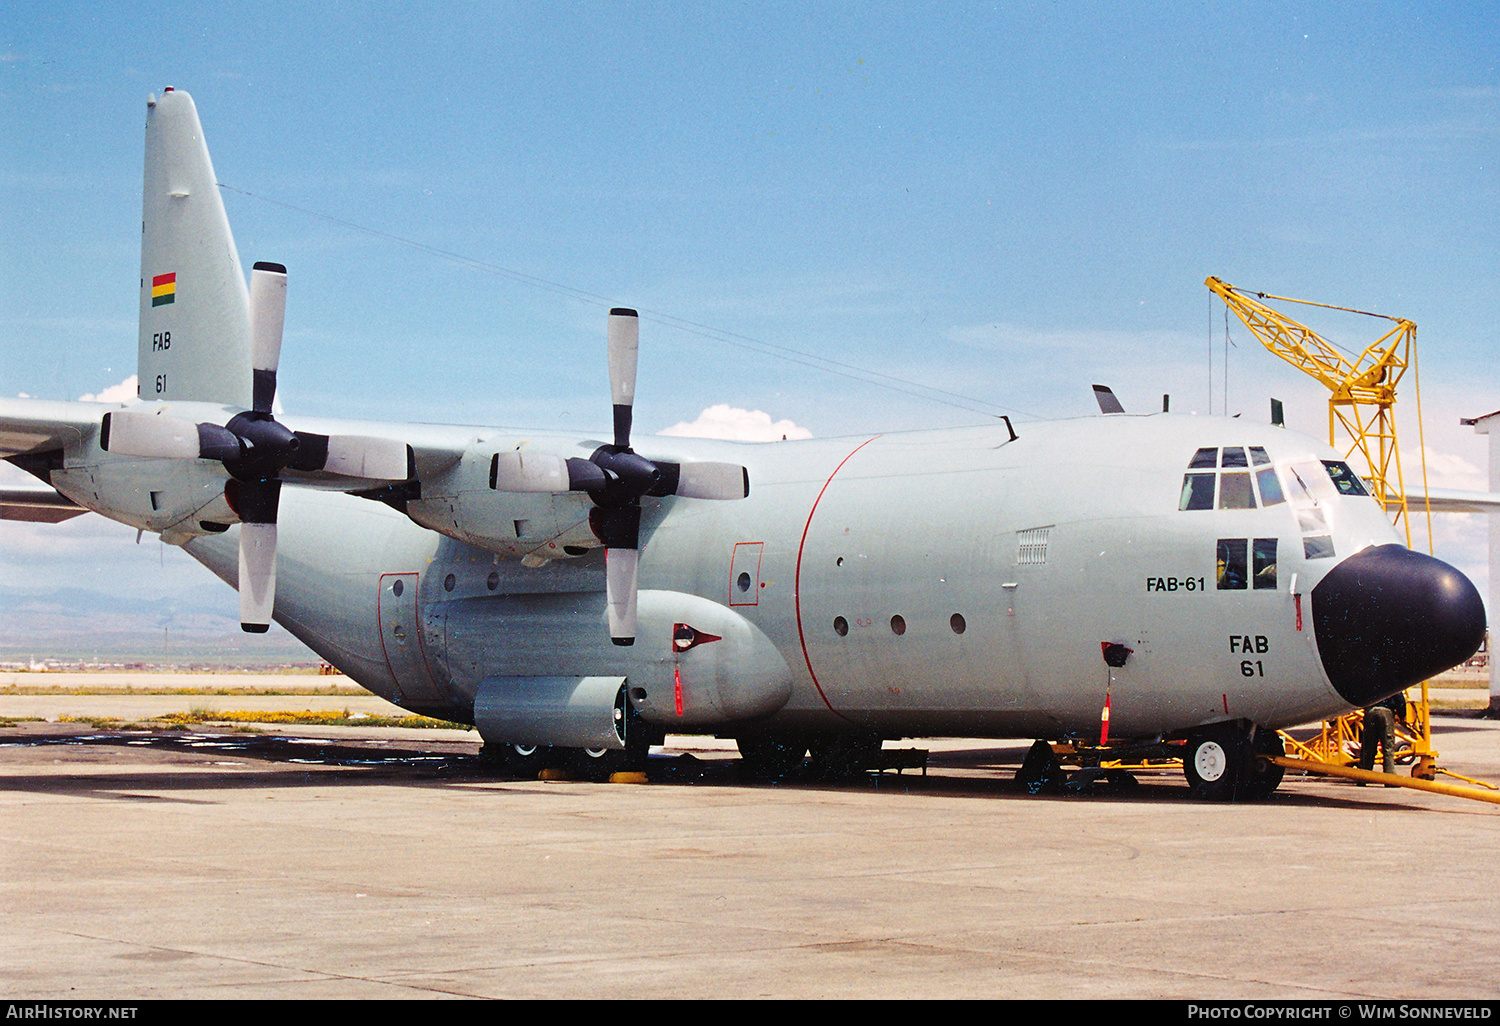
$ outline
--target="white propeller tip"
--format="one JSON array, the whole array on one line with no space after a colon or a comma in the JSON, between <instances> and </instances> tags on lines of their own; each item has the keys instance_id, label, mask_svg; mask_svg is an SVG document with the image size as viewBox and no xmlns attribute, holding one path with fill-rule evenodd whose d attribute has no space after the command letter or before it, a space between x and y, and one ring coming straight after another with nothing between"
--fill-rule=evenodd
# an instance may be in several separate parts
<instances>
[{"instance_id":1,"label":"white propeller tip","mask_svg":"<svg viewBox=\"0 0 1500 1026\"><path fill-rule=\"evenodd\" d=\"M277 528L275 524L247 523L241 525L240 532L238 589L240 597L240 618L242 630L251 633L264 633L268 630L274 605L276 578L276 544Z\"/></svg>"},{"instance_id":2,"label":"white propeller tip","mask_svg":"<svg viewBox=\"0 0 1500 1026\"><path fill-rule=\"evenodd\" d=\"M628 646L634 643L636 633L639 550L634 549L613 548L606 551L606 594L610 636L615 645Z\"/></svg>"}]
</instances>

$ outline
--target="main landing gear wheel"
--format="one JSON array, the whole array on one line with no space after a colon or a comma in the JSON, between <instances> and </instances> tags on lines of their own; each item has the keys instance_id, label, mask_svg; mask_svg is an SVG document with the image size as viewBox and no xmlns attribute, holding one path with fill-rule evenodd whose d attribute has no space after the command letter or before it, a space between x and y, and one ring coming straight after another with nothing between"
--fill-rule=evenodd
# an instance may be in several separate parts
<instances>
[{"instance_id":1,"label":"main landing gear wheel","mask_svg":"<svg viewBox=\"0 0 1500 1026\"><path fill-rule=\"evenodd\" d=\"M741 756L743 769L754 779L765 781L782 781L802 767L808 750L807 739L776 735L742 735L735 740Z\"/></svg>"},{"instance_id":2,"label":"main landing gear wheel","mask_svg":"<svg viewBox=\"0 0 1500 1026\"><path fill-rule=\"evenodd\" d=\"M624 770L627 761L625 749L597 748L567 749L566 758L566 768L572 773L582 779L594 782L602 782L608 780L614 773Z\"/></svg>"},{"instance_id":3,"label":"main landing gear wheel","mask_svg":"<svg viewBox=\"0 0 1500 1026\"><path fill-rule=\"evenodd\" d=\"M549 747L522 743L497 745L499 760L508 772L521 779L534 779L545 769L557 762L558 757Z\"/></svg>"},{"instance_id":4,"label":"main landing gear wheel","mask_svg":"<svg viewBox=\"0 0 1500 1026\"><path fill-rule=\"evenodd\" d=\"M878 736L858 734L841 734L817 738L811 743L812 768L817 779L838 781L858 778L877 756L883 746L883 739Z\"/></svg>"}]
</instances>

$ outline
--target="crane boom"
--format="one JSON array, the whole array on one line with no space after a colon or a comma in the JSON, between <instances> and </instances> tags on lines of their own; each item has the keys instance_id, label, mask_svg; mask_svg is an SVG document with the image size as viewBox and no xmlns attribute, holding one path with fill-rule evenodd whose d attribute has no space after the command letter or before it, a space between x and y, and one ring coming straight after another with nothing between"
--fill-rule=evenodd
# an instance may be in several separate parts
<instances>
[{"instance_id":1,"label":"crane boom","mask_svg":"<svg viewBox=\"0 0 1500 1026\"><path fill-rule=\"evenodd\" d=\"M1204 284L1224 301L1269 351L1321 382L1329 391L1329 442L1351 458L1357 451L1362 457L1385 508L1405 530L1408 547L1411 543L1408 505L1403 482L1394 415L1396 388L1414 352L1416 324L1406 319L1241 290L1211 275ZM1315 331L1262 303L1260 299L1273 299L1380 317L1394 322L1395 326L1351 360ZM1337 436L1341 426L1348 439L1347 446L1341 445Z\"/></svg>"}]
</instances>

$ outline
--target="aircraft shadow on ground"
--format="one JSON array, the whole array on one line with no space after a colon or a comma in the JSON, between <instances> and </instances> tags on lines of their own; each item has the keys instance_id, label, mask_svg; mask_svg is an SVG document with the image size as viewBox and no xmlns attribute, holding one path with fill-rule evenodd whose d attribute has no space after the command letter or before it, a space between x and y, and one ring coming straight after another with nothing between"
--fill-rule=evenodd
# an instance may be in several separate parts
<instances>
[{"instance_id":1,"label":"aircraft shadow on ground","mask_svg":"<svg viewBox=\"0 0 1500 1026\"><path fill-rule=\"evenodd\" d=\"M531 783L482 758L465 742L444 742L436 746L376 740L355 741L271 735L90 730L86 733L0 734L0 750L62 747L91 749L93 767L64 775L14 773L0 779L0 790L40 794L62 794L116 801L213 804L213 798L193 798L192 793L219 790L274 790L324 786L430 786ZM1153 804L1190 802L1183 782L1171 771L1138 773L1133 784L1098 783L1093 786L1034 794L1014 778L1024 747L953 749L931 755L927 771L867 773L845 780L820 779L806 771L779 782L749 781L736 757L701 759L691 755L652 755L647 769L651 783L664 786L747 786L805 792L849 791L1037 801L1097 801ZM108 751L218 757L248 764L253 768L184 766L167 773L113 766ZM1265 801L1276 806L1314 808L1335 805L1386 809L1407 804L1391 793L1376 799L1360 794L1294 792L1282 789Z\"/></svg>"}]
</instances>

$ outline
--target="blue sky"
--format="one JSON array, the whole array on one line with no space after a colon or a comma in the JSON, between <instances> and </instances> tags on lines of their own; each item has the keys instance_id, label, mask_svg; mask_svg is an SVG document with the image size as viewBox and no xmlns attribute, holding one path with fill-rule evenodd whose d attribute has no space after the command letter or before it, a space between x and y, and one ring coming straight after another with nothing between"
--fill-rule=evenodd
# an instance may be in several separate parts
<instances>
[{"instance_id":1,"label":"blue sky","mask_svg":"<svg viewBox=\"0 0 1500 1026\"><path fill-rule=\"evenodd\" d=\"M1110 382L1128 408L1228 412L1264 419L1270 394L1286 399L1292 425L1317 436L1326 430L1325 394L1233 325L1225 399L1223 307L1201 285L1209 273L1247 287L1406 316L1417 322L1427 442L1440 478L1454 487L1483 488L1484 443L1456 420L1500 408L1496 375L1500 11L1490 5L1251 3L611 3L102 5L19 2L0 13L0 388L54 399L93 394L134 372L142 127L146 95L171 84L195 96L243 259L282 261L291 273L281 398L286 410L366 417L602 430L609 423L602 344L605 309L627 304L643 311L637 428L656 432L722 402L791 420L819 436L972 422L990 412L1045 418L1092 415L1091 382ZM0 525L0 587L140 561L161 574L124 573L152 595L202 574L178 553L125 545L86 518L48 531ZM1439 554L1484 579L1481 521L1448 517L1439 528ZM1307 317L1313 327L1360 347L1382 331L1373 321ZM74 535L86 558L39 552ZM1416 453L1415 424L1402 423L1408 466Z\"/></svg>"}]
</instances>

